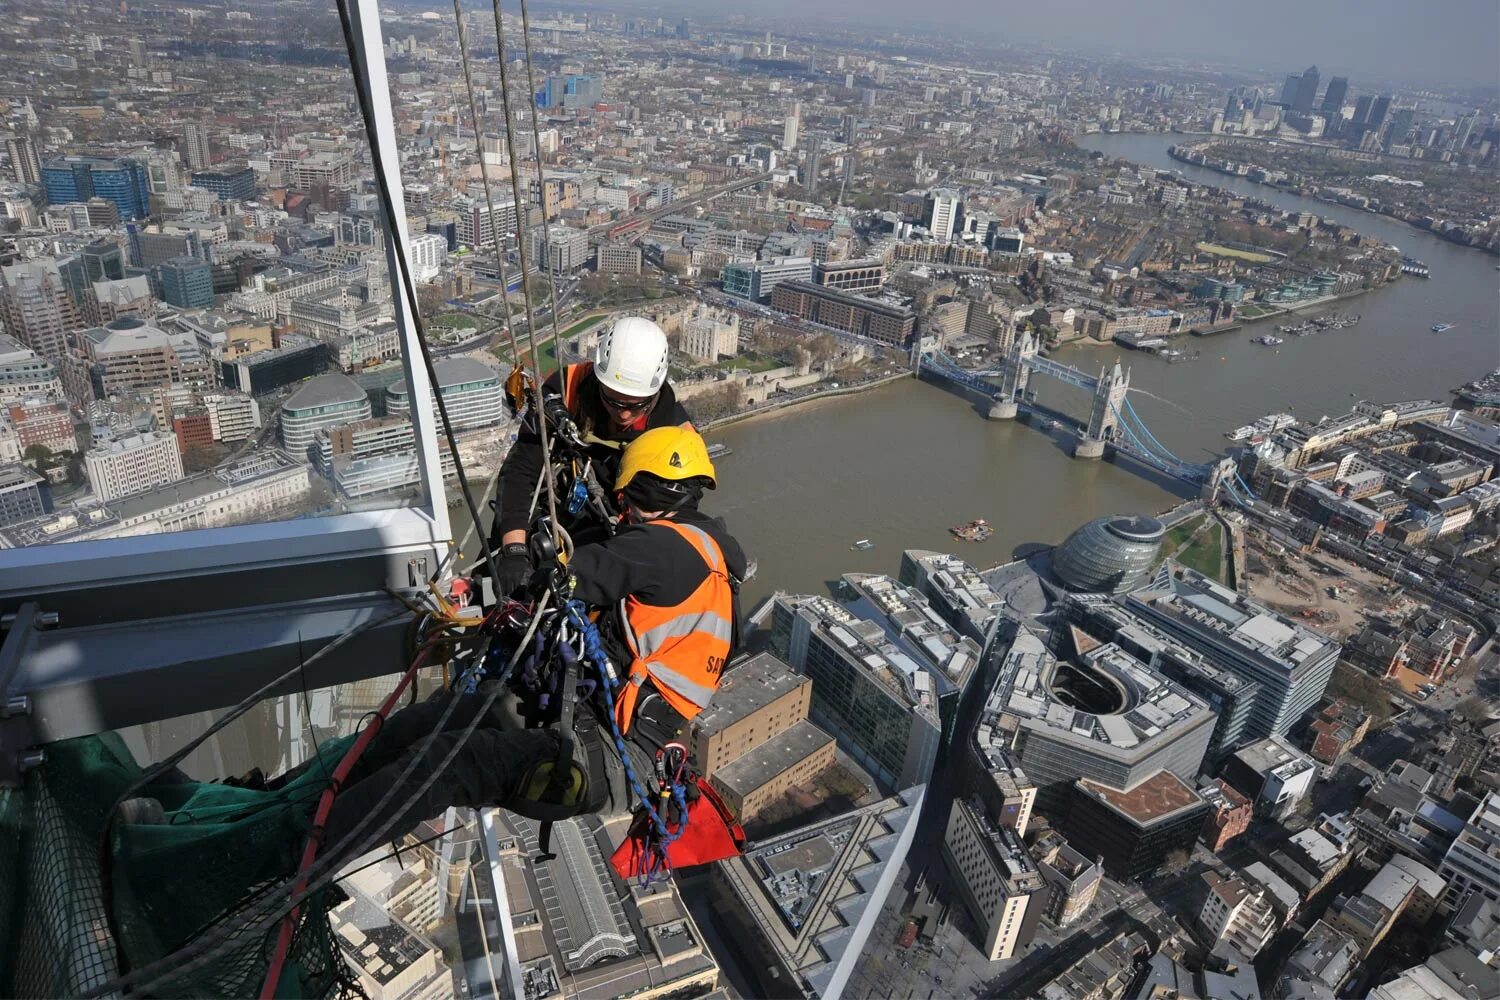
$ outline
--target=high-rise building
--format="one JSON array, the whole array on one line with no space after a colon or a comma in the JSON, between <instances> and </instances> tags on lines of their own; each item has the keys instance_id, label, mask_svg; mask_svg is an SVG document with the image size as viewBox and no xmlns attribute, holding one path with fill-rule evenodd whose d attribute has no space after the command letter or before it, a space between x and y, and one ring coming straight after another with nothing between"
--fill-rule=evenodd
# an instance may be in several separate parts
<instances>
[{"instance_id":1,"label":"high-rise building","mask_svg":"<svg viewBox=\"0 0 1500 1000\"><path fill-rule=\"evenodd\" d=\"M42 168L42 179L48 201L54 204L85 202L96 196L114 203L122 219L135 220L148 215L148 180L145 167L136 160L120 157L109 159L96 157L68 156L47 161Z\"/></svg>"},{"instance_id":2,"label":"high-rise building","mask_svg":"<svg viewBox=\"0 0 1500 1000\"><path fill-rule=\"evenodd\" d=\"M1203 656L1215 666L1259 686L1242 735L1247 738L1283 735L1320 699L1340 654L1340 643L1249 600L1192 570L1168 564L1153 586L1126 597L1126 609Z\"/></svg>"},{"instance_id":3,"label":"high-rise building","mask_svg":"<svg viewBox=\"0 0 1500 1000\"><path fill-rule=\"evenodd\" d=\"M42 167L35 141L30 135L23 133L6 137L5 144L12 174L17 182L26 185L38 185L42 183Z\"/></svg>"},{"instance_id":4,"label":"high-rise building","mask_svg":"<svg viewBox=\"0 0 1500 1000\"><path fill-rule=\"evenodd\" d=\"M837 738L839 745L886 788L902 789L929 781L941 742L941 723L929 676L912 658L889 643L880 625L859 618L839 604L823 597L777 596L772 611L772 651L814 681L810 718Z\"/></svg>"},{"instance_id":5,"label":"high-rise building","mask_svg":"<svg viewBox=\"0 0 1500 1000\"><path fill-rule=\"evenodd\" d=\"M1292 109L1300 111L1312 111L1315 105L1320 78L1317 66L1310 66L1301 76L1296 89Z\"/></svg>"},{"instance_id":6,"label":"high-rise building","mask_svg":"<svg viewBox=\"0 0 1500 1000\"><path fill-rule=\"evenodd\" d=\"M454 430L469 430L499 424L507 416L502 374L496 369L468 357L451 357L438 360L434 366L438 391L444 402ZM406 382L402 379L391 383L385 390L385 406L387 414L404 416L410 413ZM432 409L436 416L435 401Z\"/></svg>"},{"instance_id":7,"label":"high-rise building","mask_svg":"<svg viewBox=\"0 0 1500 1000\"><path fill-rule=\"evenodd\" d=\"M591 75L572 74L561 76L554 75L547 78L542 89L535 95L538 108L550 109L560 107L568 110L584 109L603 101L603 78Z\"/></svg>"},{"instance_id":8,"label":"high-rise building","mask_svg":"<svg viewBox=\"0 0 1500 1000\"><path fill-rule=\"evenodd\" d=\"M116 393L153 388L179 382L188 382L212 387L215 383L214 364L200 355L194 335L179 331L167 332L136 317L120 317L103 326L85 331L80 339L89 367L89 375L95 397L101 400Z\"/></svg>"},{"instance_id":9,"label":"high-rise building","mask_svg":"<svg viewBox=\"0 0 1500 1000\"><path fill-rule=\"evenodd\" d=\"M1386 94L1375 98L1371 106L1366 122L1372 128L1379 128L1384 124L1393 100L1392 95Z\"/></svg>"},{"instance_id":10,"label":"high-rise building","mask_svg":"<svg viewBox=\"0 0 1500 1000\"><path fill-rule=\"evenodd\" d=\"M254 172L249 166L224 165L219 167L198 169L191 174L190 185L210 191L221 201L251 201L256 195Z\"/></svg>"},{"instance_id":11,"label":"high-rise building","mask_svg":"<svg viewBox=\"0 0 1500 1000\"><path fill-rule=\"evenodd\" d=\"M934 240L941 242L951 242L956 230L961 209L961 197L956 191L949 189L937 189L929 193L926 203L926 217L924 221Z\"/></svg>"},{"instance_id":12,"label":"high-rise building","mask_svg":"<svg viewBox=\"0 0 1500 1000\"><path fill-rule=\"evenodd\" d=\"M1279 96L1279 103L1288 108L1294 107L1297 91L1301 82L1301 74L1289 74L1286 78Z\"/></svg>"},{"instance_id":13,"label":"high-rise building","mask_svg":"<svg viewBox=\"0 0 1500 1000\"><path fill-rule=\"evenodd\" d=\"M45 478L23 464L0 465L0 527L35 518L51 512L52 508L50 489Z\"/></svg>"},{"instance_id":14,"label":"high-rise building","mask_svg":"<svg viewBox=\"0 0 1500 1000\"><path fill-rule=\"evenodd\" d=\"M992 824L979 800L954 798L942 844L942 856L954 878L959 895L981 932L981 951L991 961L1013 958L1016 949L1029 944L1041 919L1047 898L1045 881L1016 831Z\"/></svg>"},{"instance_id":15,"label":"high-rise building","mask_svg":"<svg viewBox=\"0 0 1500 1000\"><path fill-rule=\"evenodd\" d=\"M1340 115L1348 93L1348 77L1336 76L1330 80L1321 105L1321 112L1331 119Z\"/></svg>"},{"instance_id":16,"label":"high-rise building","mask_svg":"<svg viewBox=\"0 0 1500 1000\"><path fill-rule=\"evenodd\" d=\"M81 327L81 314L63 279L57 261L49 257L0 267L0 323L6 333L38 354L54 361L66 355L67 336Z\"/></svg>"},{"instance_id":17,"label":"high-rise building","mask_svg":"<svg viewBox=\"0 0 1500 1000\"><path fill-rule=\"evenodd\" d=\"M207 261L194 257L180 257L160 264L154 270L154 276L163 301L180 308L193 309L211 307L214 303L214 293L212 267Z\"/></svg>"},{"instance_id":18,"label":"high-rise building","mask_svg":"<svg viewBox=\"0 0 1500 1000\"><path fill-rule=\"evenodd\" d=\"M212 162L210 141L207 129L200 123L189 123L184 126L180 142L183 158L190 170L201 171L209 167Z\"/></svg>"},{"instance_id":19,"label":"high-rise building","mask_svg":"<svg viewBox=\"0 0 1500 1000\"><path fill-rule=\"evenodd\" d=\"M1357 97L1351 123L1363 125L1368 122L1376 96L1367 94Z\"/></svg>"},{"instance_id":20,"label":"high-rise building","mask_svg":"<svg viewBox=\"0 0 1500 1000\"><path fill-rule=\"evenodd\" d=\"M173 435L148 431L128 437L109 441L86 452L84 457L86 473L95 495L107 502L182 479L183 470L177 438Z\"/></svg>"},{"instance_id":21,"label":"high-rise building","mask_svg":"<svg viewBox=\"0 0 1500 1000\"><path fill-rule=\"evenodd\" d=\"M495 203L492 210L477 201L471 201L457 208L456 238L459 244L475 249L494 247L496 225L502 240L508 239L516 233L518 217L514 202Z\"/></svg>"},{"instance_id":22,"label":"high-rise building","mask_svg":"<svg viewBox=\"0 0 1500 1000\"><path fill-rule=\"evenodd\" d=\"M1087 779L1078 779L1064 829L1069 843L1084 857L1100 857L1106 873L1120 881L1138 880L1156 869L1175 851L1191 851L1209 808L1193 789L1170 771L1163 770L1124 790Z\"/></svg>"},{"instance_id":23,"label":"high-rise building","mask_svg":"<svg viewBox=\"0 0 1500 1000\"><path fill-rule=\"evenodd\" d=\"M794 150L797 146L799 137L801 106L801 102L794 102L785 114L781 148L785 151Z\"/></svg>"},{"instance_id":24,"label":"high-rise building","mask_svg":"<svg viewBox=\"0 0 1500 1000\"><path fill-rule=\"evenodd\" d=\"M411 236L408 244L411 256L410 262L415 280L421 282L429 282L438 277L447 258L448 248L446 239L441 235L429 232Z\"/></svg>"},{"instance_id":25,"label":"high-rise building","mask_svg":"<svg viewBox=\"0 0 1500 1000\"><path fill-rule=\"evenodd\" d=\"M310 380L283 404L280 416L280 432L283 445L294 458L303 458L313 444L319 430L370 418L373 411L368 395L356 382L344 375L335 373L318 376Z\"/></svg>"}]
</instances>

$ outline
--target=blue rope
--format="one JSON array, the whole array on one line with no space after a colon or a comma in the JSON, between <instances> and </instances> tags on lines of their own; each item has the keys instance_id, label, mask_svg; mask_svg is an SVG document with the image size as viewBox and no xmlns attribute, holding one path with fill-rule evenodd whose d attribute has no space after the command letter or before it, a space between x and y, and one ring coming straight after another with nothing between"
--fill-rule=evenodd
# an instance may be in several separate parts
<instances>
[{"instance_id":1,"label":"blue rope","mask_svg":"<svg viewBox=\"0 0 1500 1000\"><path fill-rule=\"evenodd\" d=\"M564 607L569 620L583 635L585 655L598 671L604 695L604 711L628 781L648 815L651 828L647 838L646 849L650 855L638 882L643 887L649 886L658 876L667 877L672 873L669 848L687 829L688 815L684 784L674 781L670 782L671 797L678 807L681 822L675 833L669 831L665 821L656 808L652 797L646 790L636 774L613 711L619 683L612 670L596 624L588 619L586 606L579 600L569 600Z\"/></svg>"}]
</instances>

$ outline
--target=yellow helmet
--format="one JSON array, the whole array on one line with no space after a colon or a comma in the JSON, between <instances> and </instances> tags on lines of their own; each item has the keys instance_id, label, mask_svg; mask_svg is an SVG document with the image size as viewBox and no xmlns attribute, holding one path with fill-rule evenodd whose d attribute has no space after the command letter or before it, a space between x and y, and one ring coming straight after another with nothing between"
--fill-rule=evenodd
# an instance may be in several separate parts
<instances>
[{"instance_id":1,"label":"yellow helmet","mask_svg":"<svg viewBox=\"0 0 1500 1000\"><path fill-rule=\"evenodd\" d=\"M709 488L716 488L715 471L702 436L690 427L666 426L648 430L629 443L624 450L615 486L615 491L623 491L638 473L648 473L666 481L678 481L701 477L707 478Z\"/></svg>"}]
</instances>

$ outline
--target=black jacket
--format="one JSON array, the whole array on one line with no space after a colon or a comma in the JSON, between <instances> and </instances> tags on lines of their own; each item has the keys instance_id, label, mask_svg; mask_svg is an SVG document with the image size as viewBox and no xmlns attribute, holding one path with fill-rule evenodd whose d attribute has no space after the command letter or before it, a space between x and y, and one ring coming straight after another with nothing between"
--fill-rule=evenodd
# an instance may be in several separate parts
<instances>
[{"instance_id":1,"label":"black jacket","mask_svg":"<svg viewBox=\"0 0 1500 1000\"><path fill-rule=\"evenodd\" d=\"M498 548L500 539L508 531L529 529L528 514L533 494L541 477L543 460L534 406L529 412L499 472L496 492L497 506L491 538L491 545ZM647 430L665 426L690 424L690 418L669 384L663 384L654 407L647 416L644 427L610 439L623 445ZM597 378L591 372L580 387L572 415L586 436L591 430L600 438L607 437L597 429L609 427L609 421L599 397ZM621 448L603 444L587 445L586 453L592 459L596 476L611 504L613 500L613 486L619 465ZM555 373L544 383L544 394L562 394L561 373ZM566 515L559 514L564 527L571 529L575 526ZM539 502L539 509L546 509L544 496Z\"/></svg>"},{"instance_id":2,"label":"black jacket","mask_svg":"<svg viewBox=\"0 0 1500 1000\"><path fill-rule=\"evenodd\" d=\"M625 655L622 644L611 640L622 634L618 618L620 601L631 595L652 606L669 607L685 601L708 577L710 570L693 545L675 531L647 523L623 527L612 539L579 547L568 564L575 582L572 596L604 609L610 626L602 630L617 665ZM747 557L738 542L729 532L723 520L695 510L684 510L675 515L675 520L702 529L720 546L735 592L733 619L738 637L741 620L737 588L747 571Z\"/></svg>"}]
</instances>

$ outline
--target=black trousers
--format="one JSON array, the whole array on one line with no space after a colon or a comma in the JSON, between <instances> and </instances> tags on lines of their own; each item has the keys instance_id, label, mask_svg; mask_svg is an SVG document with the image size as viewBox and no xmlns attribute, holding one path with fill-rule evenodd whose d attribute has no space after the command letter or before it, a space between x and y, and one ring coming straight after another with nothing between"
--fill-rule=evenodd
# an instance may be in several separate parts
<instances>
[{"instance_id":1,"label":"black trousers","mask_svg":"<svg viewBox=\"0 0 1500 1000\"><path fill-rule=\"evenodd\" d=\"M518 790L523 777L539 764L557 758L558 738L548 729L514 729L505 713L493 706L466 741L462 731L472 722L484 700L482 694L443 696L394 712L353 769L349 783L337 794L326 826L325 844L335 845L374 809L414 759L421 758L385 806L386 814L369 823L349 851L350 857L405 835L425 820L439 816L450 806L477 808L494 805L503 806ZM426 788L419 791L454 747L462 742L453 760ZM440 732L433 729L452 698L459 703Z\"/></svg>"}]
</instances>

